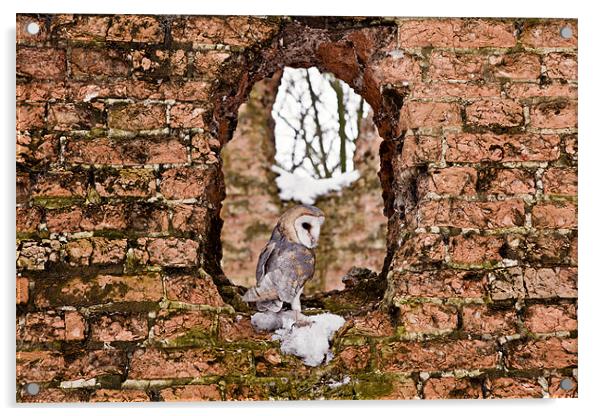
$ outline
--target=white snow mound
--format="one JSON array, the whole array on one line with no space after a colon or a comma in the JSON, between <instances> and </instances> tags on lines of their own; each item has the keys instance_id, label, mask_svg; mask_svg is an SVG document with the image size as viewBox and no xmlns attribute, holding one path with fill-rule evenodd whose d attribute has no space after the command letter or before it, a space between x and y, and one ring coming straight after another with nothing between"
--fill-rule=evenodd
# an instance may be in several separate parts
<instances>
[{"instance_id":1,"label":"white snow mound","mask_svg":"<svg viewBox=\"0 0 602 416\"><path fill-rule=\"evenodd\" d=\"M305 326L294 326L294 311L282 311L277 313L269 312L258 312L252 316L251 321L257 330L275 331L272 338L281 342L281 351L285 354L292 354L302 359L306 365L315 367L330 360L332 356L329 343L335 333L345 322L344 318L335 314L327 313L302 317L312 322Z\"/></svg>"},{"instance_id":2,"label":"white snow mound","mask_svg":"<svg viewBox=\"0 0 602 416\"><path fill-rule=\"evenodd\" d=\"M293 200L309 205L314 204L318 197L335 191L339 191L355 182L360 176L359 171L355 170L341 174L335 177L323 179L319 179L297 175L289 172L277 166L272 166L272 171L280 175L276 178L276 182L279 189L279 197L283 200Z\"/></svg>"}]
</instances>

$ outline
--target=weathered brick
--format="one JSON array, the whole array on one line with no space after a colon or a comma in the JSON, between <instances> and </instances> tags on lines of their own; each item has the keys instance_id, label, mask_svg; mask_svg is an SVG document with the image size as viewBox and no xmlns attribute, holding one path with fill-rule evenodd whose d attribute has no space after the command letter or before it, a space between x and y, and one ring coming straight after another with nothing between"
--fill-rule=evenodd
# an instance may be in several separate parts
<instances>
[{"instance_id":1,"label":"weathered brick","mask_svg":"<svg viewBox=\"0 0 602 416\"><path fill-rule=\"evenodd\" d=\"M88 279L77 277L68 278L59 282L55 281L49 282L39 282L36 286L33 297L37 307L44 308L52 306L88 306L112 302L157 302L161 300L163 293L160 277L154 273L145 275L123 276L99 275Z\"/></svg>"},{"instance_id":2,"label":"weathered brick","mask_svg":"<svg viewBox=\"0 0 602 416\"><path fill-rule=\"evenodd\" d=\"M65 311L64 319L65 325L65 340L69 341L78 340L83 340L85 336L86 322L83 316L79 313L75 311Z\"/></svg>"},{"instance_id":3,"label":"weathered brick","mask_svg":"<svg viewBox=\"0 0 602 416\"><path fill-rule=\"evenodd\" d=\"M108 126L111 128L131 131L148 130L152 130L166 127L166 109L164 104L158 104L137 103L135 104L121 104L112 106L109 110L108 117Z\"/></svg>"},{"instance_id":4,"label":"weathered brick","mask_svg":"<svg viewBox=\"0 0 602 416\"><path fill-rule=\"evenodd\" d=\"M527 307L524 321L525 325L531 332L538 333L547 333L559 331L570 331L577 330L577 314L575 305L571 304L563 304L559 305L532 305Z\"/></svg>"},{"instance_id":5,"label":"weathered brick","mask_svg":"<svg viewBox=\"0 0 602 416\"><path fill-rule=\"evenodd\" d=\"M538 103L531 107L530 112L530 125L534 127L545 128L568 128L577 126L577 102L573 100L558 99L560 100L549 101Z\"/></svg>"},{"instance_id":6,"label":"weathered brick","mask_svg":"<svg viewBox=\"0 0 602 416\"><path fill-rule=\"evenodd\" d=\"M89 402L116 402L120 403L131 402L147 402L151 400L145 391L133 390L121 390L101 389L97 389L91 394Z\"/></svg>"},{"instance_id":7,"label":"weathered brick","mask_svg":"<svg viewBox=\"0 0 602 416\"><path fill-rule=\"evenodd\" d=\"M472 102L466 106L466 113L467 123L479 126L494 126L509 127L518 126L524 123L523 108L517 101L506 99L494 100L492 99L483 99Z\"/></svg>"},{"instance_id":8,"label":"weathered brick","mask_svg":"<svg viewBox=\"0 0 602 416\"><path fill-rule=\"evenodd\" d=\"M97 206L87 206L83 208L77 207L71 207L64 209L47 211L47 227L52 232L58 232L65 233L69 232L111 230L123 230L126 226L126 221L125 212L122 205L101 205Z\"/></svg>"},{"instance_id":9,"label":"weathered brick","mask_svg":"<svg viewBox=\"0 0 602 416\"><path fill-rule=\"evenodd\" d=\"M86 402L86 394L84 391L76 390L68 390L59 388L45 387L42 386L37 395L31 395L27 393L25 389L22 389L21 395L19 399L20 402L31 403L69 403Z\"/></svg>"},{"instance_id":10,"label":"weathered brick","mask_svg":"<svg viewBox=\"0 0 602 416\"><path fill-rule=\"evenodd\" d=\"M53 34L53 38L74 41L104 41L111 17L107 16L75 15L55 15L51 22L51 30Z\"/></svg>"},{"instance_id":11,"label":"weathered brick","mask_svg":"<svg viewBox=\"0 0 602 416\"><path fill-rule=\"evenodd\" d=\"M169 123L170 127L175 128L204 128L205 126L203 118L204 112L203 107L196 106L192 104L176 104L170 108Z\"/></svg>"},{"instance_id":12,"label":"weathered brick","mask_svg":"<svg viewBox=\"0 0 602 416\"><path fill-rule=\"evenodd\" d=\"M140 315L112 314L110 315L103 315L90 321L90 325L91 339L95 341L102 342L129 341L139 341L147 338L149 329L146 316Z\"/></svg>"},{"instance_id":13,"label":"weathered brick","mask_svg":"<svg viewBox=\"0 0 602 416\"><path fill-rule=\"evenodd\" d=\"M555 376L550 379L548 388L549 394L551 398L568 398L577 397L577 380L572 377L561 377Z\"/></svg>"},{"instance_id":14,"label":"weathered brick","mask_svg":"<svg viewBox=\"0 0 602 416\"><path fill-rule=\"evenodd\" d=\"M64 370L63 378L66 380L79 380L83 379L88 380L92 378L110 375L121 376L125 375L127 362L126 352L122 350L114 350L105 349L101 350L93 350L85 351L73 357L69 357L69 361Z\"/></svg>"},{"instance_id":15,"label":"weathered brick","mask_svg":"<svg viewBox=\"0 0 602 416\"><path fill-rule=\"evenodd\" d=\"M72 49L70 57L70 67L72 76L77 79L93 78L104 79L112 77L126 77L129 72L129 65L122 52L116 49L97 49L86 47L88 48L76 48Z\"/></svg>"},{"instance_id":16,"label":"weathered brick","mask_svg":"<svg viewBox=\"0 0 602 416\"><path fill-rule=\"evenodd\" d=\"M510 135L447 133L446 138L449 147L446 156L446 160L452 162L476 162L497 161L501 162L522 161L543 161L556 160L560 154L560 138L556 135L529 135L522 134Z\"/></svg>"},{"instance_id":17,"label":"weathered brick","mask_svg":"<svg viewBox=\"0 0 602 416\"><path fill-rule=\"evenodd\" d=\"M461 99L466 99L488 97L501 97L501 89L499 84L483 83L479 82L475 83L438 82L430 82L432 83L416 84L411 91L411 97L421 99L431 98L436 99L450 98Z\"/></svg>"},{"instance_id":18,"label":"weathered brick","mask_svg":"<svg viewBox=\"0 0 602 416\"><path fill-rule=\"evenodd\" d=\"M269 20L251 16L187 16L174 20L172 24L172 37L177 42L191 42L194 44L225 44L233 46L246 46L265 41L275 34L278 29L278 23Z\"/></svg>"},{"instance_id":19,"label":"weathered brick","mask_svg":"<svg viewBox=\"0 0 602 416\"><path fill-rule=\"evenodd\" d=\"M189 80L185 81L177 80L178 81L165 82L161 83L158 93L158 96L166 100L172 100L189 102L190 101L206 101L209 97L210 84L204 81L196 80Z\"/></svg>"},{"instance_id":20,"label":"weathered brick","mask_svg":"<svg viewBox=\"0 0 602 416\"><path fill-rule=\"evenodd\" d=\"M157 17L153 16L129 15L117 15L112 17L111 25L107 33L107 41L114 41L139 42L160 43L164 41L164 32L163 25Z\"/></svg>"},{"instance_id":21,"label":"weathered brick","mask_svg":"<svg viewBox=\"0 0 602 416\"><path fill-rule=\"evenodd\" d=\"M488 397L491 398L539 398L543 397L543 389L536 379L502 377L500 378L496 378L487 383L487 387L489 392Z\"/></svg>"},{"instance_id":22,"label":"weathered brick","mask_svg":"<svg viewBox=\"0 0 602 416\"><path fill-rule=\"evenodd\" d=\"M188 199L192 198L209 199L216 193L223 196L223 189L221 184L217 183L217 179L215 176L215 170L201 167L184 167L168 169L163 172L160 186L160 190L164 197L168 199Z\"/></svg>"},{"instance_id":23,"label":"weathered brick","mask_svg":"<svg viewBox=\"0 0 602 416\"><path fill-rule=\"evenodd\" d=\"M406 83L413 85L421 81L422 75L422 70L420 66L421 60L417 57L405 53L402 57L388 55L377 61L368 69L368 73L374 78L376 82L383 84L399 84L403 85Z\"/></svg>"},{"instance_id":24,"label":"weathered brick","mask_svg":"<svg viewBox=\"0 0 602 416\"><path fill-rule=\"evenodd\" d=\"M404 105L400 113L399 125L399 129L404 130L420 128L445 127L459 126L461 124L460 109L459 105L455 103L424 102L410 101Z\"/></svg>"},{"instance_id":25,"label":"weathered brick","mask_svg":"<svg viewBox=\"0 0 602 416\"><path fill-rule=\"evenodd\" d=\"M550 53L544 57L543 61L546 68L546 73L549 78L567 80L576 80L578 75L578 71L577 56L573 54L559 53Z\"/></svg>"},{"instance_id":26,"label":"weathered brick","mask_svg":"<svg viewBox=\"0 0 602 416\"><path fill-rule=\"evenodd\" d=\"M520 169L492 169L479 171L479 178L477 184L478 191L481 192L494 195L513 195L534 194L536 190L534 174L532 171Z\"/></svg>"},{"instance_id":27,"label":"weathered brick","mask_svg":"<svg viewBox=\"0 0 602 416\"><path fill-rule=\"evenodd\" d=\"M505 270L499 270L489 273L488 278L488 290L492 300L521 299L525 297L525 290L523 280L523 274L521 269L517 267L513 267Z\"/></svg>"},{"instance_id":28,"label":"weathered brick","mask_svg":"<svg viewBox=\"0 0 602 416\"><path fill-rule=\"evenodd\" d=\"M573 203L566 201L555 201L553 202L540 202L534 206L532 212L533 226L537 228L577 228L577 206Z\"/></svg>"},{"instance_id":29,"label":"weathered brick","mask_svg":"<svg viewBox=\"0 0 602 416\"><path fill-rule=\"evenodd\" d=\"M575 268L558 268L540 268L542 269L528 268L524 270L524 279L528 297L537 299L544 298L577 298L577 272Z\"/></svg>"},{"instance_id":30,"label":"weathered brick","mask_svg":"<svg viewBox=\"0 0 602 416\"><path fill-rule=\"evenodd\" d=\"M424 384L423 392L425 399L478 399L483 398L483 394L480 381L464 378L459 379L454 377L444 377L440 378L429 378Z\"/></svg>"},{"instance_id":31,"label":"weathered brick","mask_svg":"<svg viewBox=\"0 0 602 416\"><path fill-rule=\"evenodd\" d=\"M127 240L123 239L117 240L112 240L101 237L97 237L92 239L93 250L91 258L91 262L94 264L111 264L118 263L124 260L126 254L127 244Z\"/></svg>"},{"instance_id":32,"label":"weathered brick","mask_svg":"<svg viewBox=\"0 0 602 416\"><path fill-rule=\"evenodd\" d=\"M526 99L542 97L563 97L575 99L577 98L577 86L575 85L555 82L544 84L519 82L521 83L513 83L506 87L506 92L508 97L511 98Z\"/></svg>"},{"instance_id":33,"label":"weathered brick","mask_svg":"<svg viewBox=\"0 0 602 416\"><path fill-rule=\"evenodd\" d=\"M153 327L153 340L158 341L164 346L190 347L198 344L211 342L213 335L213 327L215 319L214 314L201 311L187 311L172 313L165 311L160 311Z\"/></svg>"},{"instance_id":34,"label":"weathered brick","mask_svg":"<svg viewBox=\"0 0 602 416\"><path fill-rule=\"evenodd\" d=\"M95 188L100 197L148 197L153 196L156 190L156 182L153 169L134 169L104 170L98 171L95 175Z\"/></svg>"},{"instance_id":35,"label":"weathered brick","mask_svg":"<svg viewBox=\"0 0 602 416\"><path fill-rule=\"evenodd\" d=\"M35 199L37 197L52 198L84 198L86 195L87 173L83 172L59 171L54 172L50 171L38 176L32 188L32 195Z\"/></svg>"},{"instance_id":36,"label":"weathered brick","mask_svg":"<svg viewBox=\"0 0 602 416\"><path fill-rule=\"evenodd\" d=\"M198 238L205 240L207 238L208 228L208 224L210 220L208 210L204 207L198 205L184 204L177 204L172 207L173 212L172 219L172 226L175 231L186 233L190 232Z\"/></svg>"},{"instance_id":37,"label":"weathered brick","mask_svg":"<svg viewBox=\"0 0 602 416\"><path fill-rule=\"evenodd\" d=\"M476 191L477 172L474 168L466 167L457 167L455 166L442 169L437 169L428 173L429 174L419 178L417 185L419 194L425 194L431 192L441 195L451 195L455 196L462 195L474 195Z\"/></svg>"},{"instance_id":38,"label":"weathered brick","mask_svg":"<svg viewBox=\"0 0 602 416\"><path fill-rule=\"evenodd\" d=\"M16 180L16 200L17 204L28 202L30 196L31 188L31 181L28 173L17 173Z\"/></svg>"},{"instance_id":39,"label":"weathered brick","mask_svg":"<svg viewBox=\"0 0 602 416\"><path fill-rule=\"evenodd\" d=\"M196 265L198 261L197 252L200 244L195 241L188 239L166 238L157 238L149 240L147 247L150 262L164 266L175 267L188 267Z\"/></svg>"},{"instance_id":40,"label":"weathered brick","mask_svg":"<svg viewBox=\"0 0 602 416\"><path fill-rule=\"evenodd\" d=\"M16 304L27 304L29 299L29 279L26 277L16 277Z\"/></svg>"},{"instance_id":41,"label":"weathered brick","mask_svg":"<svg viewBox=\"0 0 602 416\"><path fill-rule=\"evenodd\" d=\"M137 166L149 164L187 163L187 151L185 146L178 140L174 138L154 138L120 139L97 138L92 140L74 139L67 142L65 148L65 159L71 163L76 163L98 165L108 165Z\"/></svg>"},{"instance_id":42,"label":"weathered brick","mask_svg":"<svg viewBox=\"0 0 602 416\"><path fill-rule=\"evenodd\" d=\"M246 353L242 352L193 348L195 349L175 349L171 350L143 349L135 350L132 355L130 371L127 376L131 379L170 379L198 377L229 374L227 375L246 374L252 369Z\"/></svg>"},{"instance_id":43,"label":"weathered brick","mask_svg":"<svg viewBox=\"0 0 602 416\"><path fill-rule=\"evenodd\" d=\"M544 193L556 195L577 195L577 169L550 168L544 172L543 179L542 177L543 183Z\"/></svg>"},{"instance_id":44,"label":"weathered brick","mask_svg":"<svg viewBox=\"0 0 602 416\"><path fill-rule=\"evenodd\" d=\"M17 49L16 64L17 75L40 79L61 79L65 77L66 69L66 62L65 51L61 49L21 47Z\"/></svg>"},{"instance_id":45,"label":"weathered brick","mask_svg":"<svg viewBox=\"0 0 602 416\"><path fill-rule=\"evenodd\" d=\"M127 228L131 231L142 234L159 233L164 234L169 231L169 213L168 208L164 205L157 205L146 203L142 203L138 204L129 204L128 209Z\"/></svg>"},{"instance_id":46,"label":"weathered brick","mask_svg":"<svg viewBox=\"0 0 602 416\"><path fill-rule=\"evenodd\" d=\"M490 264L503 260L500 254L500 250L504 244L503 238L495 236L484 236L472 234L453 236L450 241L449 251L453 262L464 264L480 264L485 263Z\"/></svg>"},{"instance_id":47,"label":"weathered brick","mask_svg":"<svg viewBox=\"0 0 602 416\"><path fill-rule=\"evenodd\" d=\"M577 48L577 40L578 36L577 29L577 20L546 19L545 21L530 21L526 22L520 37L521 43L525 46L536 48L573 47ZM561 29L568 26L572 31L572 36L567 39L560 36Z\"/></svg>"},{"instance_id":48,"label":"weathered brick","mask_svg":"<svg viewBox=\"0 0 602 416\"><path fill-rule=\"evenodd\" d=\"M573 366L577 365L577 339L572 339L549 338L542 340L532 340L516 344L510 350L507 360L509 368L516 369L533 369L556 368L561 368Z\"/></svg>"},{"instance_id":49,"label":"weathered brick","mask_svg":"<svg viewBox=\"0 0 602 416\"><path fill-rule=\"evenodd\" d=\"M535 54L525 53L510 53L512 54L494 55L489 57L489 64L493 67L491 70L494 76L498 78L517 80L537 80L541 74L541 65L539 56Z\"/></svg>"},{"instance_id":50,"label":"weathered brick","mask_svg":"<svg viewBox=\"0 0 602 416\"><path fill-rule=\"evenodd\" d=\"M221 394L218 386L213 384L214 385L189 385L178 387L173 387L161 390L160 394L164 401L169 402L177 401L177 402L200 401L221 401Z\"/></svg>"},{"instance_id":51,"label":"weathered brick","mask_svg":"<svg viewBox=\"0 0 602 416\"><path fill-rule=\"evenodd\" d=\"M102 105L101 107L83 103L56 103L50 104L48 112L48 126L56 131L89 130L95 128L104 126L103 113Z\"/></svg>"},{"instance_id":52,"label":"weathered brick","mask_svg":"<svg viewBox=\"0 0 602 416\"><path fill-rule=\"evenodd\" d=\"M477 81L483 79L483 71L485 63L485 57L482 55L457 53L446 51L435 51L430 55L429 75L432 80L450 80Z\"/></svg>"},{"instance_id":53,"label":"weathered brick","mask_svg":"<svg viewBox=\"0 0 602 416\"><path fill-rule=\"evenodd\" d=\"M79 265L85 266L90 264L90 257L92 254L93 249L92 244L89 240L85 239L81 239L77 240L71 241L64 245L65 261L69 264L74 266Z\"/></svg>"},{"instance_id":54,"label":"weathered brick","mask_svg":"<svg viewBox=\"0 0 602 416\"><path fill-rule=\"evenodd\" d=\"M395 168L403 168L421 165L431 162L440 162L442 151L442 143L440 137L426 136L419 136L409 135L404 139L401 155L396 158L393 163Z\"/></svg>"},{"instance_id":55,"label":"weathered brick","mask_svg":"<svg viewBox=\"0 0 602 416\"><path fill-rule=\"evenodd\" d=\"M516 44L513 23L486 19L410 19L398 21L398 37L401 47L425 47L429 46L438 47L469 48L492 47L511 47Z\"/></svg>"},{"instance_id":56,"label":"weathered brick","mask_svg":"<svg viewBox=\"0 0 602 416\"><path fill-rule=\"evenodd\" d=\"M518 319L516 313L513 309L496 310L485 305L465 305L462 310L462 322L464 331L474 334L483 334L508 335L518 333L517 324Z\"/></svg>"},{"instance_id":57,"label":"weathered brick","mask_svg":"<svg viewBox=\"0 0 602 416\"><path fill-rule=\"evenodd\" d=\"M150 48L146 49L132 50L129 56L132 66L132 75L139 79L162 79L176 74L172 72L172 68L170 56L171 54L169 50L161 49Z\"/></svg>"},{"instance_id":58,"label":"weathered brick","mask_svg":"<svg viewBox=\"0 0 602 416\"><path fill-rule=\"evenodd\" d=\"M439 234L434 234L421 233L412 236L406 240L396 254L393 260L392 269L399 270L414 266L422 266L430 264L442 262L445 256L445 244Z\"/></svg>"},{"instance_id":59,"label":"weathered brick","mask_svg":"<svg viewBox=\"0 0 602 416\"><path fill-rule=\"evenodd\" d=\"M339 352L338 351L337 358L340 360L343 367L346 371L354 372L365 369L369 364L371 356L370 355L370 347L366 345L364 346L350 346L346 347Z\"/></svg>"},{"instance_id":60,"label":"weathered brick","mask_svg":"<svg viewBox=\"0 0 602 416\"><path fill-rule=\"evenodd\" d=\"M45 104L39 103L33 104L17 103L16 114L16 124L17 130L21 131L39 129L45 127Z\"/></svg>"},{"instance_id":61,"label":"weathered brick","mask_svg":"<svg viewBox=\"0 0 602 416\"><path fill-rule=\"evenodd\" d=\"M440 342L434 341L422 343L418 342L395 342L388 344L378 344L377 349L379 356L379 366L382 370L390 372L441 371L452 369L484 369L497 367L497 353L494 341L466 340L457 340L455 341Z\"/></svg>"},{"instance_id":62,"label":"weathered brick","mask_svg":"<svg viewBox=\"0 0 602 416\"><path fill-rule=\"evenodd\" d=\"M33 137L28 133L17 133L16 154L17 162L32 165L36 165L47 164L58 161L59 157L59 137L55 135L45 135L41 136L35 135Z\"/></svg>"},{"instance_id":63,"label":"weathered brick","mask_svg":"<svg viewBox=\"0 0 602 416\"><path fill-rule=\"evenodd\" d=\"M380 311L374 311L362 316L352 317L352 326L350 330L352 333L357 334L367 335L375 337L384 337L393 335L394 331L390 318L388 314Z\"/></svg>"},{"instance_id":64,"label":"weathered brick","mask_svg":"<svg viewBox=\"0 0 602 416\"><path fill-rule=\"evenodd\" d=\"M204 79L210 79L216 75L224 62L232 55L229 52L220 50L209 50L207 51L195 51L192 56L192 62L193 76Z\"/></svg>"},{"instance_id":65,"label":"weathered brick","mask_svg":"<svg viewBox=\"0 0 602 416\"><path fill-rule=\"evenodd\" d=\"M34 206L30 207L20 207L16 208L16 229L17 233L35 233L37 230L39 225L42 221L42 217L43 211L40 207Z\"/></svg>"},{"instance_id":66,"label":"weathered brick","mask_svg":"<svg viewBox=\"0 0 602 416\"><path fill-rule=\"evenodd\" d=\"M65 340L65 321L63 317L58 315L53 312L32 312L17 320L17 329L16 338L17 342L45 342L61 340Z\"/></svg>"},{"instance_id":67,"label":"weathered brick","mask_svg":"<svg viewBox=\"0 0 602 416\"><path fill-rule=\"evenodd\" d=\"M27 100L28 101L45 101L66 99L68 91L63 81L39 81L31 80L26 82L17 82L16 87L16 97L17 101Z\"/></svg>"},{"instance_id":68,"label":"weathered brick","mask_svg":"<svg viewBox=\"0 0 602 416\"><path fill-rule=\"evenodd\" d=\"M483 273L475 272L467 272L448 270L440 270L436 271L428 271L417 273L409 272L401 273L393 272L388 278L390 288L394 289L394 295L405 297L429 297L448 298L452 297L465 298L477 298L485 296L485 277Z\"/></svg>"},{"instance_id":69,"label":"weathered brick","mask_svg":"<svg viewBox=\"0 0 602 416\"><path fill-rule=\"evenodd\" d=\"M28 270L44 270L46 264L49 259L50 248L44 246L44 244L39 244L36 242L32 241L30 242L23 242L17 258L17 267Z\"/></svg>"},{"instance_id":70,"label":"weathered brick","mask_svg":"<svg viewBox=\"0 0 602 416\"><path fill-rule=\"evenodd\" d=\"M47 382L51 381L61 373L65 367L65 361L63 355L55 351L17 351L16 356L16 372L17 378L21 383L30 382Z\"/></svg>"},{"instance_id":71,"label":"weathered brick","mask_svg":"<svg viewBox=\"0 0 602 416\"><path fill-rule=\"evenodd\" d=\"M266 341L271 339L271 334L268 332L257 331L253 326L249 317L238 315L233 316L219 315L218 322L218 337L220 341L228 343L242 341L254 340L261 341ZM216 299L221 299L218 294Z\"/></svg>"},{"instance_id":72,"label":"weathered brick","mask_svg":"<svg viewBox=\"0 0 602 416\"><path fill-rule=\"evenodd\" d=\"M427 333L443 331L450 331L456 329L458 322L458 316L457 311L454 307L427 303L417 305L407 304L402 304L398 306L400 314L399 319L399 323L404 326L405 331L421 333Z\"/></svg>"},{"instance_id":73,"label":"weathered brick","mask_svg":"<svg viewBox=\"0 0 602 416\"><path fill-rule=\"evenodd\" d=\"M568 235L553 233L547 233L529 236L526 241L527 257L531 262L540 263L547 265L552 265L577 263L577 258L576 254L577 248L577 235Z\"/></svg>"},{"instance_id":74,"label":"weathered brick","mask_svg":"<svg viewBox=\"0 0 602 416\"><path fill-rule=\"evenodd\" d=\"M35 15L25 15L17 14L16 19L16 36L17 44L36 44L44 42L48 37L48 29L45 20ZM28 25L33 23L37 24L39 29L38 33L34 34L27 32Z\"/></svg>"},{"instance_id":75,"label":"weathered brick","mask_svg":"<svg viewBox=\"0 0 602 416\"><path fill-rule=\"evenodd\" d=\"M524 225L525 219L525 212L524 203L519 200L513 200L489 202L480 202L444 199L436 201L427 201L420 204L418 208L418 226L449 226L461 228L473 228L488 229L512 227L519 227Z\"/></svg>"},{"instance_id":76,"label":"weathered brick","mask_svg":"<svg viewBox=\"0 0 602 416\"><path fill-rule=\"evenodd\" d=\"M171 300L195 304L203 304L217 307L225 305L219 294L217 288L209 276L199 276L199 277L187 275L168 275L165 279L167 298Z\"/></svg>"}]
</instances>

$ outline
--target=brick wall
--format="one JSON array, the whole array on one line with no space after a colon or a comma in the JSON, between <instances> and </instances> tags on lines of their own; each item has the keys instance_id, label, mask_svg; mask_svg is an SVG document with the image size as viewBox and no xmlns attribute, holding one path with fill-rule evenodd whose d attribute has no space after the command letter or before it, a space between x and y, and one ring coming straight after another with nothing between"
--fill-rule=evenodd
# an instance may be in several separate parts
<instances>
[{"instance_id":1,"label":"brick wall","mask_svg":"<svg viewBox=\"0 0 602 416\"><path fill-rule=\"evenodd\" d=\"M17 401L135 401L339 398L557 397L576 396L577 336L576 314L577 286L577 21L506 19L281 18L154 16L17 16ZM346 315L348 322L334 340L335 358L325 367L311 370L294 357L281 355L277 345L251 328L247 308L220 269L220 210L225 191L219 150L233 135L238 110L254 83L285 66L316 66L346 81L371 104L382 142L380 177L388 222L386 258L381 276L361 278L346 291L305 302ZM38 396L27 395L22 386L33 381L42 387ZM35 20L42 30L31 36L23 28ZM568 40L558 34L567 24L574 32Z\"/></svg>"}]
</instances>

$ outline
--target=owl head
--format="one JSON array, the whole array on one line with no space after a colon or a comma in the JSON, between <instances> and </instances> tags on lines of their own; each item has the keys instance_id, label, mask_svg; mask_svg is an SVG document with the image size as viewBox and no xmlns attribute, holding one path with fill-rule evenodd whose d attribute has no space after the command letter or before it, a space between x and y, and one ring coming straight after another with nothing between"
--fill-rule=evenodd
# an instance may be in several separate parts
<instances>
[{"instance_id":1,"label":"owl head","mask_svg":"<svg viewBox=\"0 0 602 416\"><path fill-rule=\"evenodd\" d=\"M324 213L317 207L306 205L297 205L287 210L280 218L277 226L279 227L281 232L289 241L300 244L310 249L317 247L320 234L320 230L325 218Z\"/></svg>"}]
</instances>

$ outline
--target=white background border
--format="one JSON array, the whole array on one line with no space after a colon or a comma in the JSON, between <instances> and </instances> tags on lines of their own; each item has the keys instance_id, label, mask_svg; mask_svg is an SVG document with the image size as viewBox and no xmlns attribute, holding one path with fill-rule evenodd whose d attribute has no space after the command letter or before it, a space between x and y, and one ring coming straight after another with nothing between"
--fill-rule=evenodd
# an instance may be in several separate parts
<instances>
[{"instance_id":1,"label":"white background border","mask_svg":"<svg viewBox=\"0 0 602 416\"><path fill-rule=\"evenodd\" d=\"M188 0L95 0L89 1L45 0L3 0L2 5L2 74L4 90L0 113L4 125L2 141L2 228L2 298L4 305L2 324L2 375L0 379L0 395L6 414L80 415L84 412L88 416L112 413L152 416L157 415L261 415L318 414L363 415L374 412L390 414L415 413L422 415L469 415L473 414L504 415L513 412L568 416L602 413L602 396L597 389L601 366L600 317L602 319L600 261L602 254L599 195L602 185L599 156L602 152L599 124L602 93L600 86L601 71L602 15L595 10L596 1L530 1L526 0L482 1L444 1L365 0L361 1L291 0ZM486 400L465 401L455 400L387 402L383 401L335 402L186 403L178 404L159 403L151 404L50 405L40 406L15 404L15 291L14 287L15 173L15 17L16 13L108 13L195 14L317 15L472 17L567 17L579 19L579 292L579 400Z\"/></svg>"}]
</instances>

